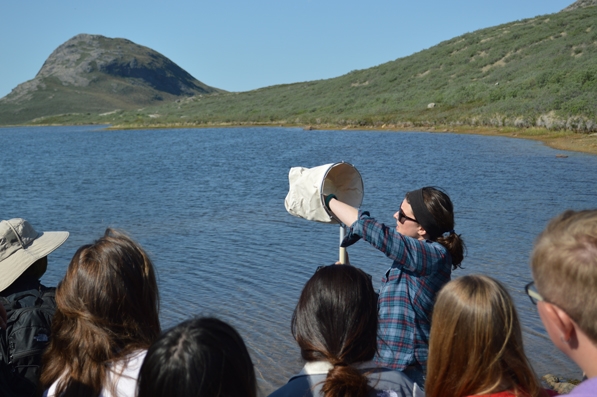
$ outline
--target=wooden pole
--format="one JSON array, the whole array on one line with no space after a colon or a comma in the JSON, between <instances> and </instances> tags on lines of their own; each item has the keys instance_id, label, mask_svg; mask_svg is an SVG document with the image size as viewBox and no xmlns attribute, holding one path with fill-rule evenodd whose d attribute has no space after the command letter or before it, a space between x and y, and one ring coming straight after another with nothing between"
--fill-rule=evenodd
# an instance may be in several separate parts
<instances>
[{"instance_id":1,"label":"wooden pole","mask_svg":"<svg viewBox=\"0 0 597 397\"><path fill-rule=\"evenodd\" d=\"M340 247L339 250L339 261L342 265L346 264L346 248L344 247ZM346 231L344 226L340 224L340 244L341 244L345 237Z\"/></svg>"}]
</instances>

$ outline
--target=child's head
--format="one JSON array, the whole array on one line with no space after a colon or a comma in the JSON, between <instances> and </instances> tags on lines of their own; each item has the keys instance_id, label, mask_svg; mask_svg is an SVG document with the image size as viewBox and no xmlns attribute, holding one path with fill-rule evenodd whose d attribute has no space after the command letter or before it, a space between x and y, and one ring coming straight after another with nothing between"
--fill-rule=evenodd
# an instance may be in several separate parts
<instances>
[{"instance_id":1,"label":"child's head","mask_svg":"<svg viewBox=\"0 0 597 397\"><path fill-rule=\"evenodd\" d=\"M89 333L98 337L96 328L105 331L110 351L130 351L128 347L146 348L156 339L160 332L159 313L159 294L154 269L152 262L141 246L124 233L108 228L102 237L93 243L79 248L72 258L64 278L58 285L56 294L58 326L65 330L72 326L71 337L83 337ZM76 335L80 330L82 335Z\"/></svg>"},{"instance_id":2,"label":"child's head","mask_svg":"<svg viewBox=\"0 0 597 397\"><path fill-rule=\"evenodd\" d=\"M322 388L325 397L343 395L367 395L368 379L352 365L357 363L372 360L377 350L377 298L370 277L360 269L349 265L331 265L319 268L306 284L303 289L292 318L292 332L301 350L302 358L309 362L318 361L326 361L333 365Z\"/></svg>"},{"instance_id":3,"label":"child's head","mask_svg":"<svg viewBox=\"0 0 597 397\"><path fill-rule=\"evenodd\" d=\"M56 395L68 391L68 395L81 394L98 395L108 379L107 364L121 360L135 351L148 348L160 333L158 289L152 262L143 249L126 234L108 228L104 235L93 243L80 247L72 258L65 275L56 290L56 311L52 324L52 335L49 346L44 355L44 364L41 380L42 386L47 387L60 378Z\"/></svg>"},{"instance_id":4,"label":"child's head","mask_svg":"<svg viewBox=\"0 0 597 397\"><path fill-rule=\"evenodd\" d=\"M445 285L438 295L433 313L430 338L426 395L431 397L442 396L460 396L488 394L505 390L521 391L531 396L537 396L540 392L539 384L524 354L521 329L516 311L510 296L502 285L490 277L479 275L470 275L458 278Z\"/></svg>"},{"instance_id":5,"label":"child's head","mask_svg":"<svg viewBox=\"0 0 597 397\"><path fill-rule=\"evenodd\" d=\"M349 265L331 265L319 268L305 285L300 296L292 318L292 332L301 350L302 357L307 361L328 361L333 364L340 363L347 365L373 359L377 346L377 298L368 274L357 268Z\"/></svg>"},{"instance_id":6,"label":"child's head","mask_svg":"<svg viewBox=\"0 0 597 397\"><path fill-rule=\"evenodd\" d=\"M201 396L224 397L241 396L256 397L256 380L251 358L241 337L231 326L220 320L213 318L196 318L182 323L163 334L149 349L139 374L137 395L145 397L164 397L168 396L189 397Z\"/></svg>"},{"instance_id":7,"label":"child's head","mask_svg":"<svg viewBox=\"0 0 597 397\"><path fill-rule=\"evenodd\" d=\"M537 238L532 255L531 264L533 276L537 290L544 300L560 308L570 317L595 345L597 345L597 301L594 297L597 290L597 210L573 211L569 210L554 218Z\"/></svg>"}]
</instances>

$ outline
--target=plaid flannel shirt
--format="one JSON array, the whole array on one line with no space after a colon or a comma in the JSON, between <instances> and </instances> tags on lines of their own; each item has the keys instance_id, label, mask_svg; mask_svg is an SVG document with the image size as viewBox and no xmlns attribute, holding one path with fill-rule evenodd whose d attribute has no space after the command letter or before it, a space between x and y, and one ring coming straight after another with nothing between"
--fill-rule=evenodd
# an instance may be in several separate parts
<instances>
[{"instance_id":1,"label":"plaid flannel shirt","mask_svg":"<svg viewBox=\"0 0 597 397\"><path fill-rule=\"evenodd\" d=\"M411 365L419 365L424 374L426 370L431 316L436 294L450 279L452 262L451 256L445 247L438 243L427 240L418 240L398 233L395 229L378 222L366 212L359 211L359 218L348 230L343 246L351 245L361 238L368 242L394 261L383 278L378 302L379 318L377 363L382 366L394 369L402 370Z\"/></svg>"}]
</instances>

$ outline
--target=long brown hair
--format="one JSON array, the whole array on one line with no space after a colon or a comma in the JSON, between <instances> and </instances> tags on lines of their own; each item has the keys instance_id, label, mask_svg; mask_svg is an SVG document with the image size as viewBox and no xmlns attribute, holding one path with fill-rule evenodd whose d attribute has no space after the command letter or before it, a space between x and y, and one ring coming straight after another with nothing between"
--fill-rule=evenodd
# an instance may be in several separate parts
<instances>
[{"instance_id":1,"label":"long brown hair","mask_svg":"<svg viewBox=\"0 0 597 397\"><path fill-rule=\"evenodd\" d=\"M347 265L332 265L324 267L317 271L306 284L302 292L292 318L292 332L301 350L301 355L307 362L318 361L328 361L333 367L329 372L322 388L325 397L355 397L368 396L368 378L360 372L352 364L372 360L377 350L377 299L370 277L360 269Z\"/></svg>"},{"instance_id":2,"label":"long brown hair","mask_svg":"<svg viewBox=\"0 0 597 397\"><path fill-rule=\"evenodd\" d=\"M445 285L438 295L432 318L425 395L429 397L460 397L474 395L483 395L508 390L518 396L536 397L543 396L544 392L524 353L521 329L516 311L510 296L502 285L490 277L479 275L470 275L458 278Z\"/></svg>"},{"instance_id":3,"label":"long brown hair","mask_svg":"<svg viewBox=\"0 0 597 397\"><path fill-rule=\"evenodd\" d=\"M152 262L142 248L122 232L107 229L103 237L92 244L80 247L72 258L64 278L59 285L56 292L57 309L52 324L52 338L43 358L41 385L44 389L58 381L56 395L63 397L84 395L94 397L99 395L103 387L116 387L107 384L109 365L124 358L135 350L147 349L160 334L158 289Z\"/></svg>"}]
</instances>

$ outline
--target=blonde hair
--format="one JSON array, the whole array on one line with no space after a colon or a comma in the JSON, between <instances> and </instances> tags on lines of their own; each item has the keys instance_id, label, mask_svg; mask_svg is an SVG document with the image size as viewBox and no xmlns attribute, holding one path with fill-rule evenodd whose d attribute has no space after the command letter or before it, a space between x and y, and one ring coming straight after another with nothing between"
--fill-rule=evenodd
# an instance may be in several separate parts
<instances>
[{"instance_id":1,"label":"blonde hair","mask_svg":"<svg viewBox=\"0 0 597 397\"><path fill-rule=\"evenodd\" d=\"M502 285L490 277L479 275L469 275L454 280L445 285L438 295L432 317L426 387L426 397L457 397L488 394L508 390L519 396L533 397L543 395L543 391L524 353L521 329L516 311L510 296Z\"/></svg>"},{"instance_id":2,"label":"blonde hair","mask_svg":"<svg viewBox=\"0 0 597 397\"><path fill-rule=\"evenodd\" d=\"M597 290L597 210L572 211L568 210L553 219L538 237L532 254L531 265L533 275L538 291L547 301L556 305L566 312L577 324L593 343L597 344L597 300L591 298Z\"/></svg>"}]
</instances>

